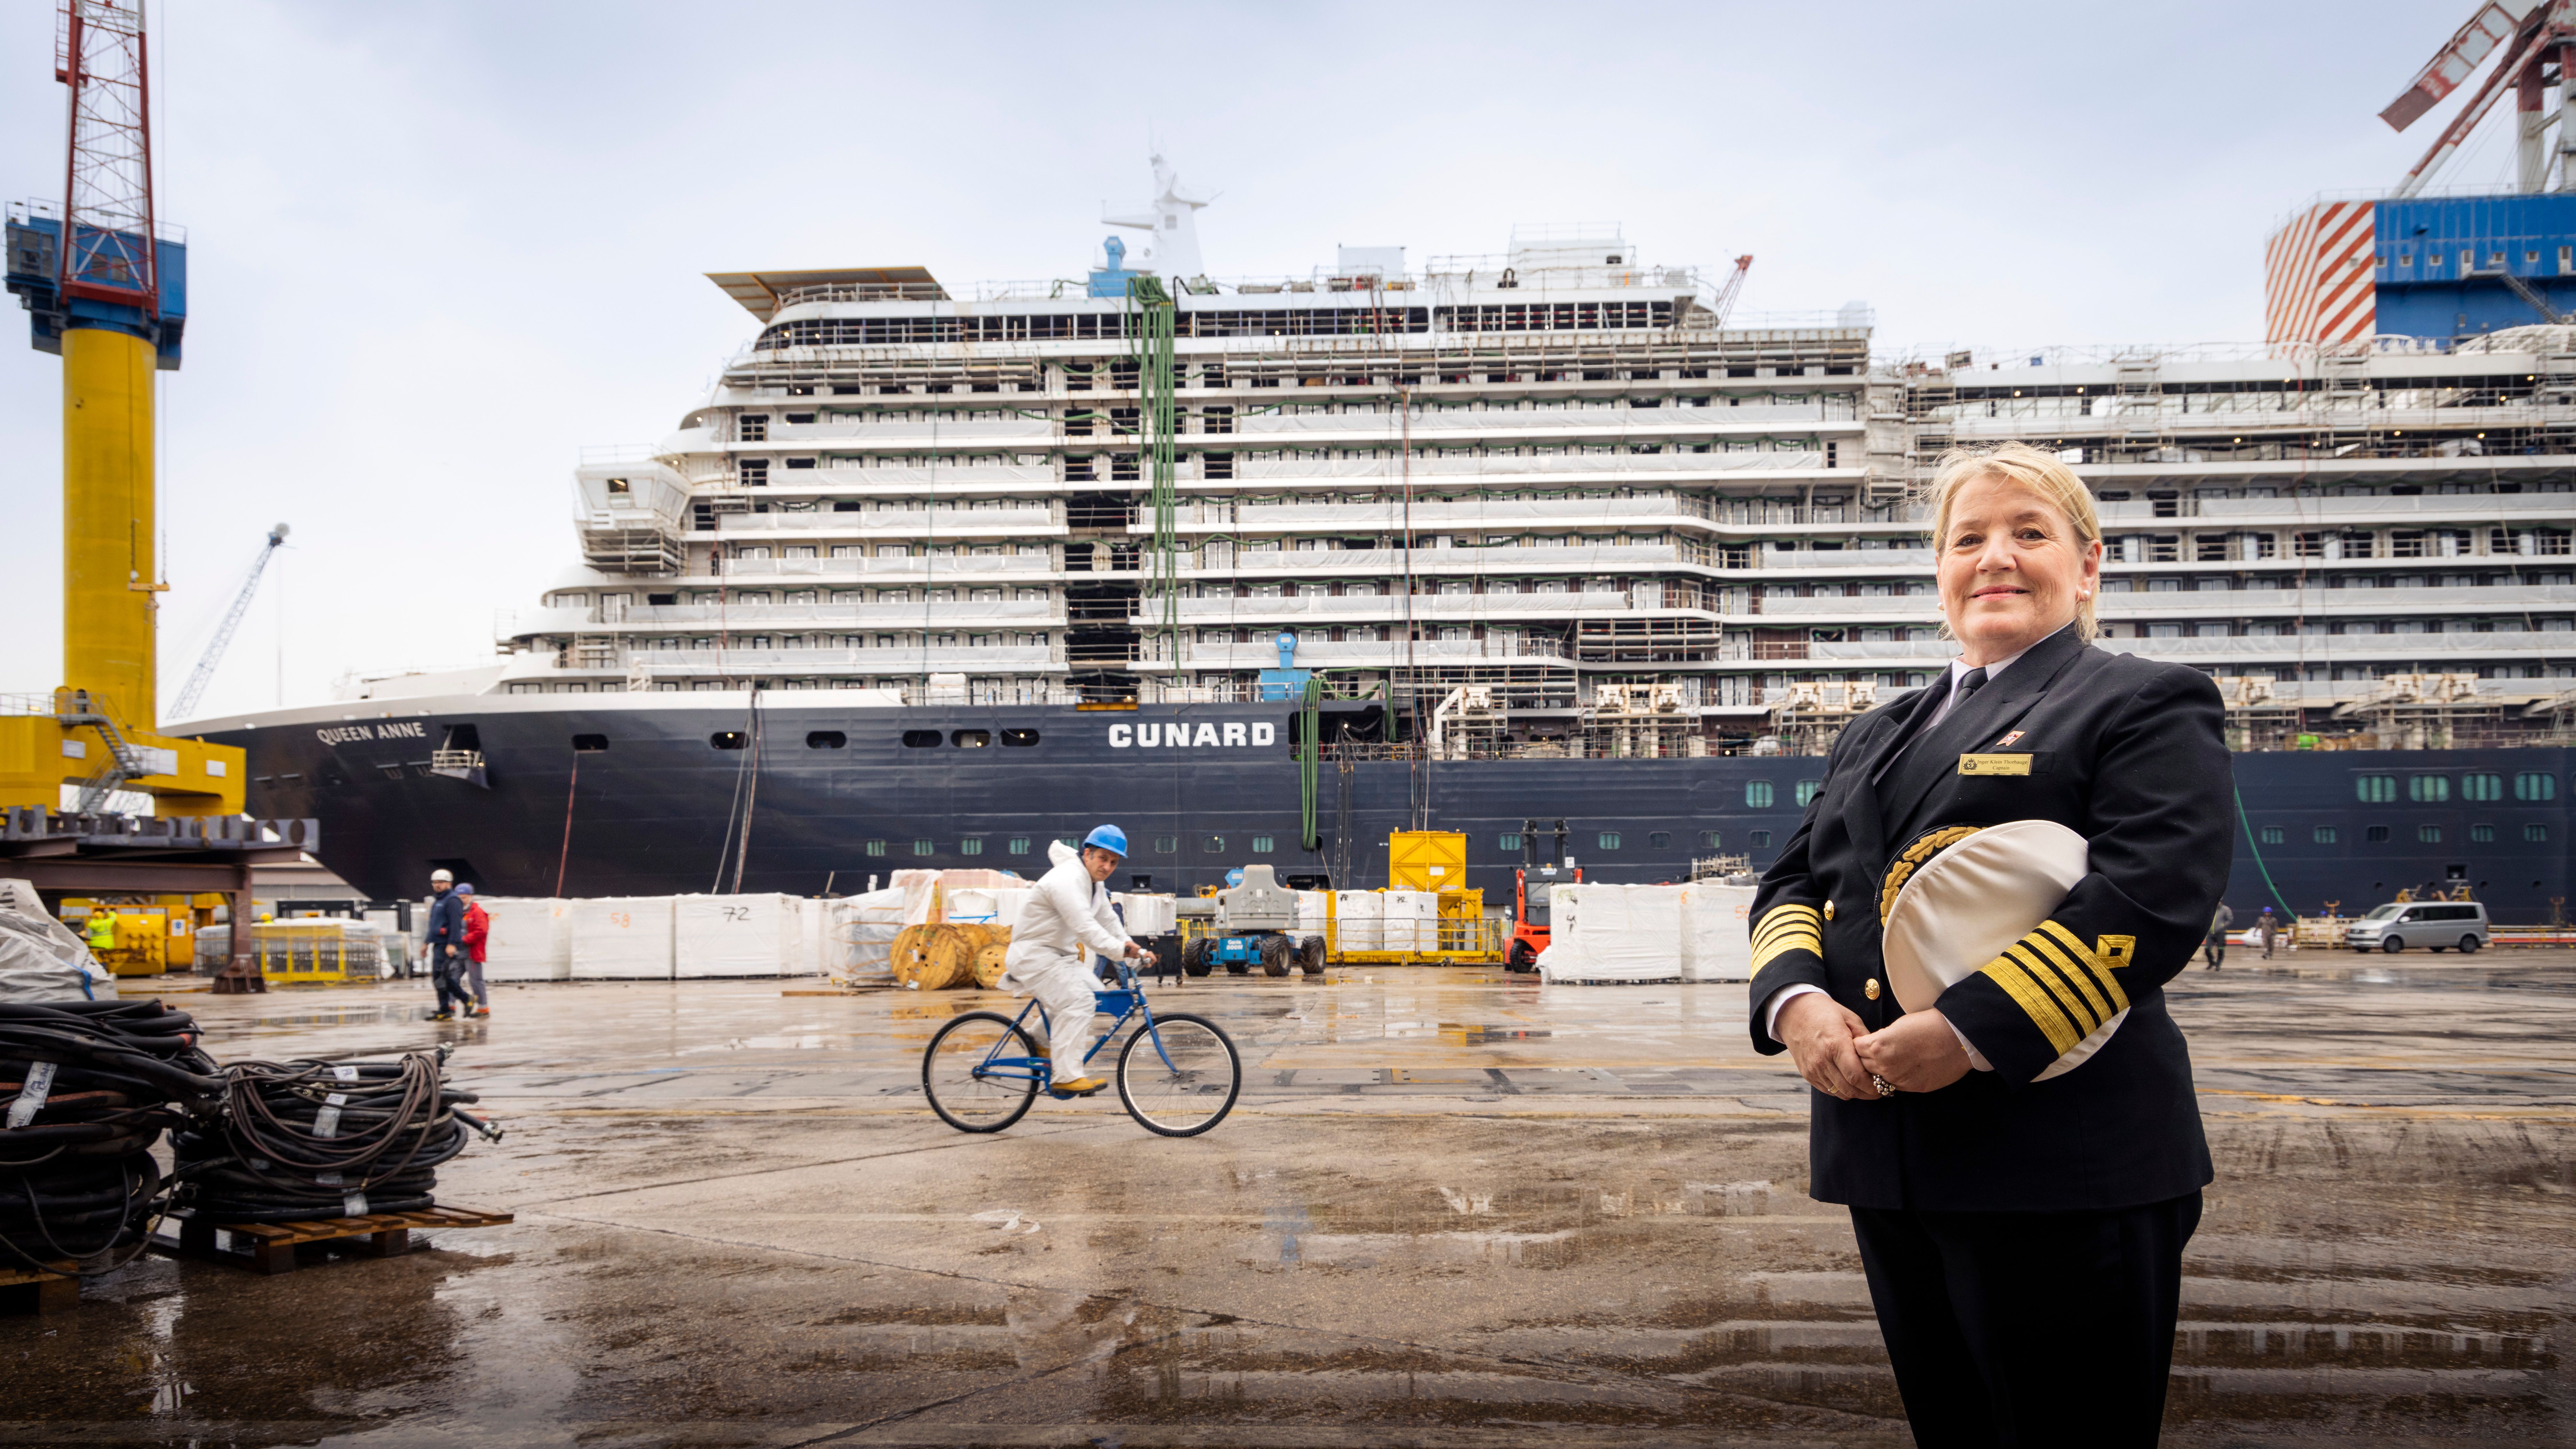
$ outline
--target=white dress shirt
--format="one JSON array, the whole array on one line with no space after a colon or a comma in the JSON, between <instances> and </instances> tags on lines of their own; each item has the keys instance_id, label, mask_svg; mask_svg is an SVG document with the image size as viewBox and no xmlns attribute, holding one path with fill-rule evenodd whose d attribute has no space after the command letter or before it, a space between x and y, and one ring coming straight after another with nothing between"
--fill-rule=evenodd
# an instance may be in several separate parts
<instances>
[{"instance_id":1,"label":"white dress shirt","mask_svg":"<svg viewBox=\"0 0 2576 1449\"><path fill-rule=\"evenodd\" d=\"M1966 664L1963 659L1953 659L1949 664L1948 690L1927 721L1914 734L1917 739L1938 727L1958 703L1960 682L1973 666ZM1776 1029L1778 1015L1789 1001L1800 995L1821 992L1823 988L1804 982L1788 984L1777 989L1764 999L1765 1031L1776 1041L1781 1040ZM2035 643L2009 656L1982 666L1986 673L1985 687L1991 687L1996 677L2034 647ZM1953 1024L1952 1030L1966 1052L1973 1070L1992 1071L1991 1064Z\"/></svg>"}]
</instances>

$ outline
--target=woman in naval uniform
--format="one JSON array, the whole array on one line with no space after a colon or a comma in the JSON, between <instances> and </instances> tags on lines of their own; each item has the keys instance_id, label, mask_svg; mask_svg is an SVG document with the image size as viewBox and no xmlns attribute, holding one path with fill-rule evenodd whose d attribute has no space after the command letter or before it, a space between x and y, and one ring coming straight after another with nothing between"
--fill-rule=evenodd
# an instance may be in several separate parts
<instances>
[{"instance_id":1,"label":"woman in naval uniform","mask_svg":"<svg viewBox=\"0 0 2576 1449\"><path fill-rule=\"evenodd\" d=\"M1788 1051L1811 1088L1811 1196L1850 1207L1866 1277L1917 1443L1935 1445L2153 1445L2159 1432L2178 1310L2181 1255L2212 1175L2185 1043L2160 993L2196 950L2231 867L2231 779L2219 692L2199 671L2090 647L2103 543L2086 486L2054 456L2017 443L1946 458L1932 487L1940 612L1963 652L1944 678L1855 720L1836 743L1821 792L1761 884L1753 909L1752 1035L1758 1052ZM2056 821L2087 841L2085 872L2043 925L1988 962L1963 962L1931 1010L1904 1012L1881 964L1882 914L1908 875L1973 828L2020 820ZM2072 1053L2076 1065L2038 1080Z\"/></svg>"}]
</instances>

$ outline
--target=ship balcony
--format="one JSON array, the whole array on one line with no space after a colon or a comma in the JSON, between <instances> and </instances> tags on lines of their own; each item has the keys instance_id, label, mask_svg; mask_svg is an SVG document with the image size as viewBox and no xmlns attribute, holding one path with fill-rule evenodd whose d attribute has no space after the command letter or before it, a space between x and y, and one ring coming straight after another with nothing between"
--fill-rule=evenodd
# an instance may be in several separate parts
<instances>
[{"instance_id":1,"label":"ship balcony","mask_svg":"<svg viewBox=\"0 0 2576 1449\"><path fill-rule=\"evenodd\" d=\"M1063 644L1043 645L695 649L679 650L633 649L589 667L616 669L653 678L703 677L756 674L844 675L898 675L931 672L1062 672L1067 658Z\"/></svg>"},{"instance_id":2,"label":"ship balcony","mask_svg":"<svg viewBox=\"0 0 2576 1449\"><path fill-rule=\"evenodd\" d=\"M2097 597L2097 614L2106 624L2166 620L2201 621L2246 619L2471 617L2576 612L2576 587L2535 585L2475 587L2327 588L2312 586L2305 589L2239 589L2108 592ZM1832 597L1765 597L1758 619L1822 623L1842 620L1930 625L1938 623L1938 599L1928 593L1910 596Z\"/></svg>"},{"instance_id":3,"label":"ship balcony","mask_svg":"<svg viewBox=\"0 0 2576 1449\"><path fill-rule=\"evenodd\" d=\"M507 642L566 635L617 637L639 642L669 630L814 631L992 625L1031 629L1064 627L1068 610L1060 598L984 600L980 599L885 602L744 603L635 606L558 607L501 612L495 619L495 638Z\"/></svg>"},{"instance_id":4,"label":"ship balcony","mask_svg":"<svg viewBox=\"0 0 2576 1449\"><path fill-rule=\"evenodd\" d=\"M1350 577L1399 575L1524 574L1623 571L1708 564L1710 551L1703 545L1660 543L1629 545L1592 544L1578 545L1545 544L1511 548L1326 549L1244 549L1213 543L1183 557L1183 571L1204 574L1229 573L1240 576Z\"/></svg>"},{"instance_id":5,"label":"ship balcony","mask_svg":"<svg viewBox=\"0 0 2576 1449\"><path fill-rule=\"evenodd\" d=\"M1402 640L1333 642L1301 640L1294 655L1295 668L1383 669L1403 666L1409 657L1414 664L1447 666L1490 662L1573 663L1564 642L1550 637L1488 637L1484 639L1418 639L1408 649ZM1204 642L1185 636L1178 640L1178 663L1171 658L1170 641L1150 632L1139 642L1138 664L1198 670L1250 670L1278 668L1278 649L1266 641L1251 643Z\"/></svg>"},{"instance_id":6,"label":"ship balcony","mask_svg":"<svg viewBox=\"0 0 2576 1449\"><path fill-rule=\"evenodd\" d=\"M1662 585L1642 585L1632 591L1592 591L1520 594L1416 594L1410 599L1412 619L1424 623L1541 623L1587 613L1664 611ZM1321 621L1335 623L1391 623L1405 618L1407 599L1401 595L1310 595L1293 597L1189 598L1174 600L1182 627L1295 628ZM1141 626L1159 625L1162 602L1149 597L1134 606L1132 616Z\"/></svg>"},{"instance_id":7,"label":"ship balcony","mask_svg":"<svg viewBox=\"0 0 2576 1449\"><path fill-rule=\"evenodd\" d=\"M2171 437L2177 446L2189 447L2192 437L2233 449L2244 445L2233 441L2275 435L2285 442L2324 433L2386 435L2386 445L2404 448L2419 432L2427 449L2479 432L2576 426L2576 409L2562 404L2522 403L2482 406L2392 408L2364 405L2376 392L2308 393L2311 401L2291 409L2254 406L2182 413L2176 394L2155 400L2107 397L2003 401L1997 415L1984 415L1983 400L1971 400L1926 424L1964 443L2028 438L2037 433L2068 444ZM2269 400L2282 394L2246 394Z\"/></svg>"},{"instance_id":8,"label":"ship balcony","mask_svg":"<svg viewBox=\"0 0 2576 1449\"><path fill-rule=\"evenodd\" d=\"M1625 482L1693 476L1748 481L1795 474L1800 481L1821 481L1820 472L1857 482L1863 475L1861 449L1856 444L1838 451L1831 466L1824 450L1798 449L1647 453L1631 452L1499 454L1447 453L1413 457L1409 468L1397 457L1297 458L1266 459L1236 451L1232 479L1238 484L1311 480L1399 480L1409 475L1416 485L1469 483L1482 479L1547 478L1557 487L1579 481Z\"/></svg>"},{"instance_id":9,"label":"ship balcony","mask_svg":"<svg viewBox=\"0 0 2576 1449\"><path fill-rule=\"evenodd\" d=\"M2296 633L2201 636L2103 638L2096 641L2098 648L2202 668L2383 666L2421 662L2439 669L2457 669L2473 663L2511 663L2530 671L2576 660L2576 629L2456 633L2352 634ZM1755 658L1866 665L1879 669L1935 670L1960 654L1957 644L1931 637L1928 627L1912 640L1794 641Z\"/></svg>"},{"instance_id":10,"label":"ship balcony","mask_svg":"<svg viewBox=\"0 0 2576 1449\"><path fill-rule=\"evenodd\" d=\"M2576 519L2576 491L2347 496L2303 490L2295 495L2270 498L2176 498L2168 500L2133 499L2096 505L2106 531L2141 532L2140 525L2170 527L2183 518L2235 527L2258 527L2299 531L2350 526L2519 524ZM2561 467L2576 467L2576 459L2561 459Z\"/></svg>"},{"instance_id":11,"label":"ship balcony","mask_svg":"<svg viewBox=\"0 0 2576 1449\"><path fill-rule=\"evenodd\" d=\"M968 554L896 557L734 558L726 560L725 579L784 583L799 580L867 579L888 581L921 580L935 574L939 580L969 586L979 576L1049 576L1057 569L1051 551L1029 554ZM717 579L708 574L698 586L711 586Z\"/></svg>"},{"instance_id":12,"label":"ship balcony","mask_svg":"<svg viewBox=\"0 0 2576 1449\"><path fill-rule=\"evenodd\" d=\"M760 452L803 443L882 443L916 449L929 444L971 446L1010 440L1041 440L1056 436L1056 421L1047 418L957 419L935 423L908 420L875 422L838 421L797 424L780 422L772 412L765 439L741 441L726 445L736 451Z\"/></svg>"},{"instance_id":13,"label":"ship balcony","mask_svg":"<svg viewBox=\"0 0 2576 1449\"><path fill-rule=\"evenodd\" d=\"M942 508L934 510L872 509L802 512L728 513L719 516L716 529L693 529L689 536L694 541L720 540L753 543L831 535L865 539L904 539L928 537L1062 537L1066 532L1066 506L1061 500L1046 504L1015 503L989 507Z\"/></svg>"}]
</instances>

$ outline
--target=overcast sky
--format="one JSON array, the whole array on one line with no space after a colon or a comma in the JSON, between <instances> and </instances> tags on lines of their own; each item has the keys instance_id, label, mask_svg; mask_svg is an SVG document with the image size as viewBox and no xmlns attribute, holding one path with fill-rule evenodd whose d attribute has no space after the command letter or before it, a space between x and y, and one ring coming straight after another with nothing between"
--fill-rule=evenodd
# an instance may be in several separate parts
<instances>
[{"instance_id":1,"label":"overcast sky","mask_svg":"<svg viewBox=\"0 0 2576 1449\"><path fill-rule=\"evenodd\" d=\"M2242 5L911 5L587 3L429 5L151 0L159 213L191 233L186 368L163 376L164 678L176 680L274 520L293 524L293 541L205 701L209 714L323 700L343 672L488 660L495 612L526 607L575 559L568 477L584 445L652 442L668 431L757 324L702 277L717 269L920 263L948 282L1078 275L1105 234L1099 208L1145 195L1148 135L1218 201L1199 216L1207 268L1218 276L1309 271L1341 244L1408 246L1411 256L1501 252L1516 222L1616 222L1648 263L1717 266L1755 254L1742 310L1789 313L1874 304L1881 350L2259 339L2263 236L2311 194L2392 184L2458 104L2396 136L2374 117L2472 8L2461 4ZM0 577L0 690L41 690L59 681L59 362L22 346L23 331L0 337L0 492L16 567ZM63 89L50 80L52 4L0 4L0 196L55 198L63 179ZM2445 179L2504 180L2510 147L2486 138Z\"/></svg>"}]
</instances>

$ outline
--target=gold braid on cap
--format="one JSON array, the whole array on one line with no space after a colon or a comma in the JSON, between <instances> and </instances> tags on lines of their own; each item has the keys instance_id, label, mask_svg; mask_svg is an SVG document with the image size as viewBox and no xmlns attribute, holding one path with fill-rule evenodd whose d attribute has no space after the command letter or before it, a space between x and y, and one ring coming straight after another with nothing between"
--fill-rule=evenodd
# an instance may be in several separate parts
<instances>
[{"instance_id":1,"label":"gold braid on cap","mask_svg":"<svg viewBox=\"0 0 2576 1449\"><path fill-rule=\"evenodd\" d=\"M1972 826L1953 826L1934 829L1919 836L1903 849L1889 867L1878 902L1878 912L1883 928L1902 888L1914 873L1941 851L1977 833L1984 827Z\"/></svg>"}]
</instances>

